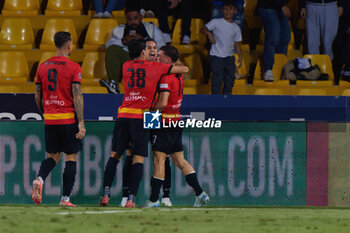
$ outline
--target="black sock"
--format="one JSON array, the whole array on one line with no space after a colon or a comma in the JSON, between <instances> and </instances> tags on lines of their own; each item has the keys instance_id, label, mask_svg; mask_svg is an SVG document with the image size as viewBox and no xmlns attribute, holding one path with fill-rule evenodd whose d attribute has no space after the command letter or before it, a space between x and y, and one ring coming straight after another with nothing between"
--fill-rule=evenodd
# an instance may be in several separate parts
<instances>
[{"instance_id":1,"label":"black sock","mask_svg":"<svg viewBox=\"0 0 350 233\"><path fill-rule=\"evenodd\" d=\"M200 185L198 180L197 175L196 173L192 173L185 176L185 177L187 184L193 188L195 192L196 197L197 196L200 195L203 191Z\"/></svg>"},{"instance_id":2,"label":"black sock","mask_svg":"<svg viewBox=\"0 0 350 233\"><path fill-rule=\"evenodd\" d=\"M156 178L152 177L151 180L151 184L152 192L150 197L150 201L152 202L156 202L159 198L159 195L162 184L163 184L164 180L163 180Z\"/></svg>"},{"instance_id":3,"label":"black sock","mask_svg":"<svg viewBox=\"0 0 350 233\"><path fill-rule=\"evenodd\" d=\"M40 176L43 180L44 181L55 166L56 165L56 161L52 158L46 158L46 159L42 161L38 175L38 177Z\"/></svg>"},{"instance_id":4,"label":"black sock","mask_svg":"<svg viewBox=\"0 0 350 233\"><path fill-rule=\"evenodd\" d=\"M131 183L130 186L130 194L136 196L138 191L139 185L142 179L143 173L143 164L141 163L136 163L132 165Z\"/></svg>"},{"instance_id":5,"label":"black sock","mask_svg":"<svg viewBox=\"0 0 350 233\"><path fill-rule=\"evenodd\" d=\"M123 197L128 197L130 189L131 176L132 168L132 156L126 156L124 161L123 172Z\"/></svg>"},{"instance_id":6,"label":"black sock","mask_svg":"<svg viewBox=\"0 0 350 233\"><path fill-rule=\"evenodd\" d=\"M68 161L65 163L65 167L63 175L63 196L65 196L69 197L73 188L75 182L76 168L76 162L74 161Z\"/></svg>"},{"instance_id":7,"label":"black sock","mask_svg":"<svg viewBox=\"0 0 350 233\"><path fill-rule=\"evenodd\" d=\"M171 186L171 172L170 159L168 156L165 161L165 179L163 185L163 198L167 197L169 198Z\"/></svg>"},{"instance_id":8,"label":"black sock","mask_svg":"<svg viewBox=\"0 0 350 233\"><path fill-rule=\"evenodd\" d=\"M104 191L103 196L106 195L110 196L109 191L116 173L116 168L119 161L116 159L112 157L109 157L109 159L107 163L105 168L103 185Z\"/></svg>"}]
</instances>

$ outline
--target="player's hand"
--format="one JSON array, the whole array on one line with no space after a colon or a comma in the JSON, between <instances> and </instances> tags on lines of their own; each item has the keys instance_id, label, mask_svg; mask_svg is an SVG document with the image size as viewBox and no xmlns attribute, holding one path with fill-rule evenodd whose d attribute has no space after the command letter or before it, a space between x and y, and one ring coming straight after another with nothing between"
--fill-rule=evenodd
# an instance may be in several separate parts
<instances>
[{"instance_id":1,"label":"player's hand","mask_svg":"<svg viewBox=\"0 0 350 233\"><path fill-rule=\"evenodd\" d=\"M304 8L302 8L300 13L300 17L304 20L306 20L306 9Z\"/></svg>"},{"instance_id":2,"label":"player's hand","mask_svg":"<svg viewBox=\"0 0 350 233\"><path fill-rule=\"evenodd\" d=\"M208 38L211 44L216 44L216 41L214 36L211 32L209 33L208 34Z\"/></svg>"},{"instance_id":3,"label":"player's hand","mask_svg":"<svg viewBox=\"0 0 350 233\"><path fill-rule=\"evenodd\" d=\"M338 7L338 12L340 18L343 14L344 12L344 11L343 7Z\"/></svg>"},{"instance_id":4,"label":"player's hand","mask_svg":"<svg viewBox=\"0 0 350 233\"><path fill-rule=\"evenodd\" d=\"M291 16L291 12L290 8L286 5L281 8L281 9L285 17L290 18Z\"/></svg>"},{"instance_id":5,"label":"player's hand","mask_svg":"<svg viewBox=\"0 0 350 233\"><path fill-rule=\"evenodd\" d=\"M86 134L86 130L85 127L84 122L80 122L78 125L79 131L76 135L76 138L81 140L85 135Z\"/></svg>"},{"instance_id":6,"label":"player's hand","mask_svg":"<svg viewBox=\"0 0 350 233\"><path fill-rule=\"evenodd\" d=\"M180 1L178 0L168 0L168 1L170 4L168 8L171 9L172 9L176 8Z\"/></svg>"}]
</instances>

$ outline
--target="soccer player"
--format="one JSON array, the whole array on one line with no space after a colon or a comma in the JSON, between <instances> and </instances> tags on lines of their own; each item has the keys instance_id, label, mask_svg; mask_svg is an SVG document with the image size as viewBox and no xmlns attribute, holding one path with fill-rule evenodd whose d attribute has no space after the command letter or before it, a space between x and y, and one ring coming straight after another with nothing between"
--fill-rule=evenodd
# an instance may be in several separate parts
<instances>
[{"instance_id":1,"label":"soccer player","mask_svg":"<svg viewBox=\"0 0 350 233\"><path fill-rule=\"evenodd\" d=\"M195 192L196 198L194 207L201 207L209 201L209 195L203 191L198 181L197 175L192 166L185 160L184 155L182 141L182 128L178 127L173 128L164 128L152 131L152 145L154 164L154 172L151 181L152 192L149 200L145 202L145 207L160 207L159 196L160 188L164 182L165 172L164 163L169 153L174 164L184 173L187 184L191 186ZM180 109L182 103L183 95L184 79L181 74L171 74L162 77L159 84L159 98L154 108L156 110L160 110L162 113L162 121L169 122L169 120L174 121L181 120ZM167 45L160 48L159 53L159 61L166 64L175 64L179 57L178 51L175 47Z\"/></svg>"},{"instance_id":2,"label":"soccer player","mask_svg":"<svg viewBox=\"0 0 350 233\"><path fill-rule=\"evenodd\" d=\"M123 183L122 200L120 204L121 207L125 207L126 203L128 199L130 188L130 183L132 163L131 148L131 143L126 150L126 155L124 160L123 173ZM165 206L172 206L171 200L170 199L171 177L171 171L169 155L166 160L166 173L165 180L163 186L163 193L162 204ZM149 55L147 59L149 62L153 62L157 60L158 57L157 44L153 39L150 38L146 40L146 50Z\"/></svg>"},{"instance_id":3,"label":"soccer player","mask_svg":"<svg viewBox=\"0 0 350 233\"><path fill-rule=\"evenodd\" d=\"M84 125L83 106L83 96L81 92L81 67L67 58L70 54L73 47L70 33L61 31L54 34L54 40L57 51L57 55L49 59L41 64L38 69L36 83L35 101L37 105L44 117L45 123L45 139L47 158L42 161L37 178L33 181L32 198L35 204L39 205L42 201L42 190L44 182L48 175L59 161L61 157L61 152L64 152L66 156L65 168L63 174L63 194L59 206L68 207L77 207L70 202L70 195L75 182L76 166L76 158L77 154L81 149L81 139L85 136L86 130Z\"/></svg>"},{"instance_id":4,"label":"soccer player","mask_svg":"<svg viewBox=\"0 0 350 233\"><path fill-rule=\"evenodd\" d=\"M137 194L138 188L142 178L144 158L148 156L148 151L149 131L143 128L143 112L149 111L153 100L156 93L157 85L162 75L172 73L185 73L189 71L188 67L181 65L174 66L169 64L163 64L155 62L148 62L149 53L146 49L146 45L145 41L135 40L128 44L130 58L133 59L123 64L123 76L125 93L122 105L118 108L118 114L113 134L112 143L112 151L109 159L106 165L105 169L103 185L103 194L100 201L100 205L108 205L110 192L110 188L116 172L116 167L129 143L131 142L132 165L130 178L131 182L130 187L130 193L125 207L130 208L135 207L135 198Z\"/></svg>"}]
</instances>

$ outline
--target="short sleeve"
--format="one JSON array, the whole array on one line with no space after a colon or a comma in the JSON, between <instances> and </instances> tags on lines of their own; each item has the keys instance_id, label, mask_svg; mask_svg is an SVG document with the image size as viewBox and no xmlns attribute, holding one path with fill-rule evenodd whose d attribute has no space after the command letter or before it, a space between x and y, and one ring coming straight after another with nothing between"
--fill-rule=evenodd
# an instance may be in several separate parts
<instances>
[{"instance_id":1,"label":"short sleeve","mask_svg":"<svg viewBox=\"0 0 350 233\"><path fill-rule=\"evenodd\" d=\"M72 84L73 83L79 83L80 85L82 78L82 73L80 65L76 64L73 74Z\"/></svg>"},{"instance_id":2,"label":"short sleeve","mask_svg":"<svg viewBox=\"0 0 350 233\"><path fill-rule=\"evenodd\" d=\"M205 25L206 27L209 31L213 31L216 27L216 20L214 19L210 21Z\"/></svg>"},{"instance_id":3,"label":"short sleeve","mask_svg":"<svg viewBox=\"0 0 350 233\"><path fill-rule=\"evenodd\" d=\"M171 86L170 80L171 80L166 74L164 77L163 75L159 83L159 92L162 92L166 91L171 92L170 84Z\"/></svg>"},{"instance_id":4,"label":"short sleeve","mask_svg":"<svg viewBox=\"0 0 350 233\"><path fill-rule=\"evenodd\" d=\"M237 24L234 31L233 41L236 42L241 42L242 40L242 36L240 28Z\"/></svg>"}]
</instances>

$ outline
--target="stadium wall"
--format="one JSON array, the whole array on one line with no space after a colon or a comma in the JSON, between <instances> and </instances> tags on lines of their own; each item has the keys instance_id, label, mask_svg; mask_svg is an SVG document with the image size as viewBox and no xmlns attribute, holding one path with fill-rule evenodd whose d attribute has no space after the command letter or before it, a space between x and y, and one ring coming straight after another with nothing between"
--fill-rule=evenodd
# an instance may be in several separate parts
<instances>
[{"instance_id":1,"label":"stadium wall","mask_svg":"<svg viewBox=\"0 0 350 233\"><path fill-rule=\"evenodd\" d=\"M187 101L198 101L184 105L186 113L205 113L205 117L214 116L221 119L218 109L226 111L225 118L231 118L224 122L221 129L185 129L183 140L185 155L196 170L202 185L212 198L212 205L242 205L323 206L349 206L350 200L349 188L350 172L349 167L350 159L347 155L350 148L349 128L350 124L344 123L348 117L348 102L346 98L327 98L321 103L314 98L315 104L308 98L296 102L291 99L263 100L260 106L250 97L227 101L225 97L213 98L202 96L200 100L193 96L187 96ZM32 181L39 168L41 160L45 157L44 138L44 127L42 121L27 121L31 119L40 120L32 95L0 95L0 203L32 203L30 198ZM114 95L85 95L85 101L88 133L83 142L83 149L79 156L77 179L73 195L74 202L81 204L97 204L101 190L104 165L109 154L114 121L95 121L112 117L121 101L121 97ZM193 204L194 200L193 194L186 184L179 170L172 166L172 190L171 195L175 204ZM44 203L58 203L61 187L61 179L64 163L61 162L46 181L44 191ZM146 160L144 176L137 202L141 205L149 197L150 191L151 164L150 157ZM112 203L118 204L120 199L122 163L117 168L117 177L114 183L112 194ZM253 122L233 121L245 116L260 118L270 117L279 122ZM306 122L280 122L281 118L290 119L291 115L299 119L306 119ZM334 123L312 122L328 117L333 119ZM287 104L291 104L288 117ZM245 110L242 102L248 103ZM240 104L230 102L240 100ZM327 116L318 116L327 112Z\"/></svg>"}]
</instances>

